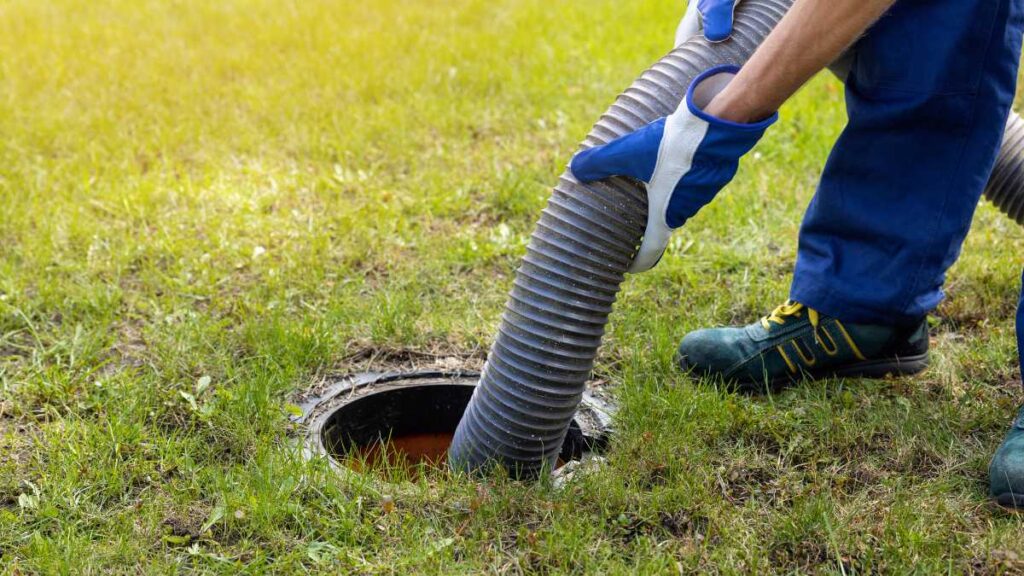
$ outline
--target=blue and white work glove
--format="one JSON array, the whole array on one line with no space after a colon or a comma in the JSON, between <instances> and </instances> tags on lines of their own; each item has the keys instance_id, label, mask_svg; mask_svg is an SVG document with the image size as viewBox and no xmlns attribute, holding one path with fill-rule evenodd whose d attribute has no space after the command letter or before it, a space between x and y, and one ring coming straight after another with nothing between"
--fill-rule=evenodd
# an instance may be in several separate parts
<instances>
[{"instance_id":1,"label":"blue and white work glove","mask_svg":"<svg viewBox=\"0 0 1024 576\"><path fill-rule=\"evenodd\" d=\"M656 265L667 246L673 230L681 226L711 200L734 176L738 168L739 159L755 145L769 126L777 120L777 113L757 123L743 124L715 118L702 111L739 71L737 66L720 66L705 71L694 79L677 111L607 144L582 151L571 160L570 168L575 177L583 183L618 175L632 177L645 183L648 197L648 222L641 245L629 269L633 273L646 271Z\"/></svg>"},{"instance_id":2,"label":"blue and white work glove","mask_svg":"<svg viewBox=\"0 0 1024 576\"><path fill-rule=\"evenodd\" d=\"M735 9L741 0L689 0L683 17L675 33L674 46L678 47L684 43L702 32L707 40L714 43L725 41L731 36L733 29ZM829 70L841 81L845 82L852 66L853 50L848 50L828 66Z\"/></svg>"},{"instance_id":3,"label":"blue and white work glove","mask_svg":"<svg viewBox=\"0 0 1024 576\"><path fill-rule=\"evenodd\" d=\"M729 38L732 32L735 8L739 0L689 0L686 11L676 31L675 42L676 47L699 34L702 30L706 39L711 42L720 42Z\"/></svg>"}]
</instances>

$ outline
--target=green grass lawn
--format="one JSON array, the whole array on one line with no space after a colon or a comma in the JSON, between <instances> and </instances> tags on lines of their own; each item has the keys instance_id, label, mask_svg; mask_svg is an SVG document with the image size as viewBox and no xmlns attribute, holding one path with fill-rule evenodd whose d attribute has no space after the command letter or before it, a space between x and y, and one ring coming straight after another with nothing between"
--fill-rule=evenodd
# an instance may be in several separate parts
<instances>
[{"instance_id":1,"label":"green grass lawn","mask_svg":"<svg viewBox=\"0 0 1024 576\"><path fill-rule=\"evenodd\" d=\"M671 360L678 338L695 327L752 321L786 298L801 215L844 116L841 85L820 76L781 111L783 119L746 161L734 185L679 233L656 271L627 279L596 371L622 405L606 468L565 488L430 475L414 484L389 487L374 474L346 479L299 455L288 407L297 394L326 377L359 370L435 363L479 367L495 329L515 266L550 187L585 133L615 95L668 49L683 2L535 0L376 0L72 1L10 0L0 3L0 568L4 573L268 572L448 573L499 572L1018 572L1024 569L1024 519L988 504L986 466L1021 399L1011 320L1017 296L1024 230L985 204L932 322L933 365L922 377L887 381L831 380L762 398L737 395L675 373Z\"/></svg>"}]
</instances>

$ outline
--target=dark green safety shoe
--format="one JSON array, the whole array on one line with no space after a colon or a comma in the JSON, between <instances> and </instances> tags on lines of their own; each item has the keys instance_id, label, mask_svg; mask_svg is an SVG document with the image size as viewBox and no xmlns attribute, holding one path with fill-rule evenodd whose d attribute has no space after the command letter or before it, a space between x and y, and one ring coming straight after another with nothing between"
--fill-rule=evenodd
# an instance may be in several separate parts
<instances>
[{"instance_id":1,"label":"dark green safety shoe","mask_svg":"<svg viewBox=\"0 0 1024 576\"><path fill-rule=\"evenodd\" d=\"M925 319L911 328L843 323L834 318L827 317L797 302L788 301L760 321L742 328L720 328L700 330L687 335L680 344L678 358L681 367L697 375L722 377L747 389L781 386L804 377L814 379L831 376L860 377L880 377L918 373L928 364L928 333Z\"/></svg>"},{"instance_id":2,"label":"dark green safety shoe","mask_svg":"<svg viewBox=\"0 0 1024 576\"><path fill-rule=\"evenodd\" d=\"M999 505L1017 508L1024 508L1024 407L1022 407L1017 416L1011 429L993 457L989 469L990 495Z\"/></svg>"}]
</instances>

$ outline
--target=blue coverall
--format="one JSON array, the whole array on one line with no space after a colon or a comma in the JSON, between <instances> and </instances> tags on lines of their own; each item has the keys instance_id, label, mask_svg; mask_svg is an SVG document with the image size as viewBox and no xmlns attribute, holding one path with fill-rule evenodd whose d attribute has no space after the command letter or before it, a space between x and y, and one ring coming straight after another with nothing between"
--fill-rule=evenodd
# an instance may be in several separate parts
<instances>
[{"instance_id":1,"label":"blue coverall","mask_svg":"<svg viewBox=\"0 0 1024 576\"><path fill-rule=\"evenodd\" d=\"M894 325L915 323L940 303L945 272L958 256L983 189L992 170L1014 94L1024 26L1024 0L899 0L853 47L852 67L845 85L849 121L828 158L818 189L803 220L791 299L848 322Z\"/></svg>"},{"instance_id":2,"label":"blue coverall","mask_svg":"<svg viewBox=\"0 0 1024 576\"><path fill-rule=\"evenodd\" d=\"M1021 365L1022 380L1024 380L1024 275L1022 275L1022 288L1021 297L1018 305L1016 327L1019 360Z\"/></svg>"}]
</instances>

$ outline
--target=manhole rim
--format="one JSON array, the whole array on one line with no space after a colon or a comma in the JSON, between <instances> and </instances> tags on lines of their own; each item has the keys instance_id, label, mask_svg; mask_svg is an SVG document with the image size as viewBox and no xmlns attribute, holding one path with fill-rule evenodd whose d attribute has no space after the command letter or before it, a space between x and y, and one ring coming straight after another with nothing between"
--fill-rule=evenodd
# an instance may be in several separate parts
<instances>
[{"instance_id":1,"label":"manhole rim","mask_svg":"<svg viewBox=\"0 0 1024 576\"><path fill-rule=\"evenodd\" d=\"M308 459L325 458L333 470L346 475L369 476L350 468L335 458L323 441L324 427L337 410L359 399L411 386L457 385L475 388L481 373L474 371L449 371L425 370L406 372L372 372L353 374L340 377L317 394L311 394L300 399L298 405L303 414L294 416L291 420L301 427L302 443L302 455ZM616 408L612 402L587 389L583 395L578 412L574 419L587 443L603 448L607 445L612 431L612 421Z\"/></svg>"}]
</instances>

